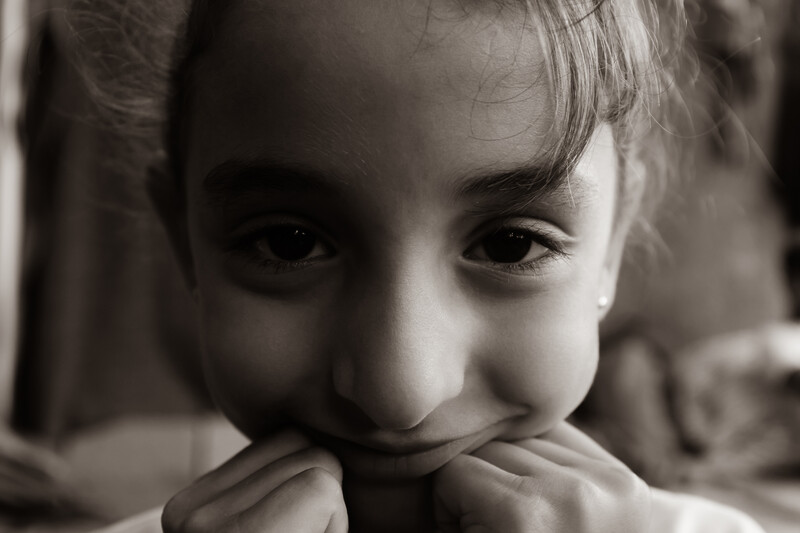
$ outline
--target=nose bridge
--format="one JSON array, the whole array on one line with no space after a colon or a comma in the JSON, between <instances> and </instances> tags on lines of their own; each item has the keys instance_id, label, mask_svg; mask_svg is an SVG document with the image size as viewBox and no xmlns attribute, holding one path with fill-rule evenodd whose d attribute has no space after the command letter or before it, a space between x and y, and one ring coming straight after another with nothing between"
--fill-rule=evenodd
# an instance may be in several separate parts
<instances>
[{"instance_id":1,"label":"nose bridge","mask_svg":"<svg viewBox=\"0 0 800 533\"><path fill-rule=\"evenodd\" d=\"M354 402L379 426L385 429L406 429L416 426L442 403L460 392L464 381L463 358L457 337L447 314L446 292L436 270L412 260L394 264L368 282L360 300L356 302L350 321L351 337L341 361L349 370L349 378L336 383L338 392Z\"/></svg>"}]
</instances>

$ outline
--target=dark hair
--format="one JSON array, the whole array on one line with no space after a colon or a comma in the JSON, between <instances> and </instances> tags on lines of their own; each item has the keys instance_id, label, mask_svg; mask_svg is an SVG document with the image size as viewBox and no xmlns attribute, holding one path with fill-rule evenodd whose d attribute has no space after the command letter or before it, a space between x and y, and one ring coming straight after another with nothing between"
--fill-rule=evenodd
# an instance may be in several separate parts
<instances>
[{"instance_id":1,"label":"dark hair","mask_svg":"<svg viewBox=\"0 0 800 533\"><path fill-rule=\"evenodd\" d=\"M685 25L682 0L490 0L518 9L539 27L556 105L557 136L545 155L550 161L554 178L568 174L586 148L599 122L613 125L623 171L623 186L644 176L629 176L627 160L642 161L646 168L648 189L663 190L665 178L662 150L651 147L670 145L671 118L679 107L681 85L677 77L686 60L682 45ZM90 91L112 125L155 158L162 158L177 178L182 177L183 147L194 70L201 56L214 42L215 32L229 7L242 0L162 0L145 3L125 0L74 0L71 13L74 32L84 43L83 63ZM647 195L650 199L660 197L658 191Z\"/></svg>"}]
</instances>

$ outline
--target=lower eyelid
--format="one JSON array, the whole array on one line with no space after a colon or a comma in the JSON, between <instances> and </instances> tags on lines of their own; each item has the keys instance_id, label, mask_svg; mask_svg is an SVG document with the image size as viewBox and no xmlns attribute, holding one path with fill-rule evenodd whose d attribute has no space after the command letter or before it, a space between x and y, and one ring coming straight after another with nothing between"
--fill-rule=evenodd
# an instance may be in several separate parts
<instances>
[{"instance_id":1,"label":"lower eyelid","mask_svg":"<svg viewBox=\"0 0 800 533\"><path fill-rule=\"evenodd\" d=\"M540 270L543 268L544 264L555 258L552 250L548 250L534 259L522 262L512 263L502 263L490 261L486 261L495 268L511 272L535 272Z\"/></svg>"},{"instance_id":2,"label":"lower eyelid","mask_svg":"<svg viewBox=\"0 0 800 533\"><path fill-rule=\"evenodd\" d=\"M275 259L266 256L258 250L259 240L265 240L264 231L260 229L236 237L222 248L223 253L237 263L236 269L254 269L265 271L269 274L281 274L304 270L317 264L325 261L337 255L336 249L325 239L315 232L318 241L315 247L321 247L325 252L294 261Z\"/></svg>"},{"instance_id":3,"label":"lower eyelid","mask_svg":"<svg viewBox=\"0 0 800 533\"><path fill-rule=\"evenodd\" d=\"M475 261L480 267L493 272L499 272L522 277L527 276L533 277L542 276L546 274L548 270L555 267L557 263L568 260L573 255L562 246L560 244L558 248L547 248L546 252L535 259L529 261L518 263L500 263L488 261Z\"/></svg>"}]
</instances>

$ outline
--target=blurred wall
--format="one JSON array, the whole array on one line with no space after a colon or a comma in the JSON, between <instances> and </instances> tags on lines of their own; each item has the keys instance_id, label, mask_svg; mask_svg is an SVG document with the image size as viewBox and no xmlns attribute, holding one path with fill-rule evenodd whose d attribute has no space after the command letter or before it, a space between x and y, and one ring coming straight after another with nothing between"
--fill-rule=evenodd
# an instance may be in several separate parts
<instances>
[{"instance_id":1,"label":"blurred wall","mask_svg":"<svg viewBox=\"0 0 800 533\"><path fill-rule=\"evenodd\" d=\"M56 10L43 17L41 9L29 57L30 97L27 113L26 253L23 295L25 303L14 422L17 429L47 439L56 439L74 429L127 413L194 412L210 408L196 361L198 349L194 333L193 309L163 235L142 189L147 162L130 172L121 163L126 146L92 117L96 113L71 62L68 30L62 12Z\"/></svg>"},{"instance_id":2,"label":"blurred wall","mask_svg":"<svg viewBox=\"0 0 800 533\"><path fill-rule=\"evenodd\" d=\"M73 430L127 413L192 413L212 408L198 370L193 311L160 228L150 210L142 188L147 162L130 174L117 163L125 145L90 119L94 110L70 62L69 32L57 10L43 17L44 1L34 0L37 30L29 59L30 98L27 113L26 253L23 291L25 306L14 418L16 428L54 441ZM685 179L668 199L657 226L664 243L653 255L634 253L622 273L619 300L604 327L605 334L628 329L646 331L670 350L711 334L744 328L788 317L789 303L782 262L787 229L775 195L768 157L773 152L779 89L781 84L780 43L788 28L784 15L793 0L700 0L716 18L696 19L696 45L725 99L705 93L709 119L718 127L687 143L701 147L696 156L693 179ZM725 113L725 101L742 120Z\"/></svg>"},{"instance_id":3,"label":"blurred wall","mask_svg":"<svg viewBox=\"0 0 800 533\"><path fill-rule=\"evenodd\" d=\"M23 175L22 156L18 133L18 122L23 98L22 75L22 65L27 43L27 4L22 0L0 0L0 60L0 420L8 422L11 410L18 336L19 308L19 290L22 247L23 218L22 213Z\"/></svg>"},{"instance_id":4,"label":"blurred wall","mask_svg":"<svg viewBox=\"0 0 800 533\"><path fill-rule=\"evenodd\" d=\"M786 250L790 240L783 200L788 191L773 170L771 161L781 140L774 137L780 120L784 72L794 72L794 66L783 64L784 42L796 28L787 16L796 0L700 0L701 12L691 8L695 44L703 75L694 96L702 112L693 117L699 135L684 140L692 158L688 176L682 176L669 193L657 217L650 252L634 251L621 274L618 300L603 329L607 335L630 329L646 333L670 353L703 337L787 319L793 313L785 263Z\"/></svg>"}]
</instances>

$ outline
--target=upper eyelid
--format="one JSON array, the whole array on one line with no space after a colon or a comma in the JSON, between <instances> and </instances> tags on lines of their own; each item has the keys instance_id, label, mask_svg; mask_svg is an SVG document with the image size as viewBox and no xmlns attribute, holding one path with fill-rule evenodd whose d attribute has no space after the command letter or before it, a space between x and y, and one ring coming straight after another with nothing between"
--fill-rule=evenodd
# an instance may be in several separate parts
<instances>
[{"instance_id":1,"label":"upper eyelid","mask_svg":"<svg viewBox=\"0 0 800 533\"><path fill-rule=\"evenodd\" d=\"M222 250L227 253L238 254L245 252L253 254L256 243L265 236L266 231L273 227L283 225L297 225L305 228L312 232L323 247L333 255L337 255L337 248L327 234L318 230L316 225L311 226L294 222L288 221L284 224L280 223L267 223L253 224L254 228L242 229L247 223L240 224L237 230L232 231L222 247Z\"/></svg>"},{"instance_id":2,"label":"upper eyelid","mask_svg":"<svg viewBox=\"0 0 800 533\"><path fill-rule=\"evenodd\" d=\"M512 217L508 217L498 220L496 219L488 221L480 225L469 234L468 239L472 245L477 244L480 240L493 233L505 229L520 229L535 235L539 235L544 237L549 241L567 244L572 238L557 226L548 221L537 218L522 216L516 216Z\"/></svg>"},{"instance_id":3,"label":"upper eyelid","mask_svg":"<svg viewBox=\"0 0 800 533\"><path fill-rule=\"evenodd\" d=\"M274 274L285 273L304 269L327 258L332 258L339 254L326 238L320 236L316 230L313 231L318 240L317 244L323 247L326 254L298 260L289 260L271 259L260 257L261 252L256 250L257 243L263 238L265 233L269 228L282 225L283 224L269 224L244 232L240 235L235 236L231 242L227 243L223 250L228 255L240 258L246 258L249 263L258 263L259 268L267 268L275 270Z\"/></svg>"},{"instance_id":4,"label":"upper eyelid","mask_svg":"<svg viewBox=\"0 0 800 533\"><path fill-rule=\"evenodd\" d=\"M547 220L541 218L523 215L514 215L484 221L470 231L465 238L470 248L478 244L480 240L493 233L505 229L518 229L544 238L536 241L543 244L565 246L571 243L574 239L558 226ZM244 240L277 225L297 225L311 231L328 247L338 248L340 244L337 236L312 217L305 214L299 214L288 212L276 211L254 215L238 223L227 231L229 237L237 241Z\"/></svg>"},{"instance_id":5,"label":"upper eyelid","mask_svg":"<svg viewBox=\"0 0 800 533\"><path fill-rule=\"evenodd\" d=\"M333 242L334 238L330 231L324 230L320 224L310 217L285 213L277 212L276 213L260 214L249 218L241 222L230 230L230 235L236 237L237 235L243 237L260 233L272 227L284 225L295 225L306 229L312 232L318 237L329 244Z\"/></svg>"},{"instance_id":6,"label":"upper eyelid","mask_svg":"<svg viewBox=\"0 0 800 533\"><path fill-rule=\"evenodd\" d=\"M541 217L522 214L511 215L500 217L493 217L485 220L476 227L475 232L485 231L492 228L501 229L505 227L537 227L548 226L559 227L552 222Z\"/></svg>"}]
</instances>

